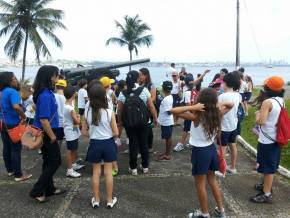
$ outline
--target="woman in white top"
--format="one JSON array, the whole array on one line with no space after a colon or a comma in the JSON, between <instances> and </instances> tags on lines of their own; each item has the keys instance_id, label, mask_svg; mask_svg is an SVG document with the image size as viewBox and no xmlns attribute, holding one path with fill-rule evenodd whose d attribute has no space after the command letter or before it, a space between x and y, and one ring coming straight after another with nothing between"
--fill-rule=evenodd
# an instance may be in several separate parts
<instances>
[{"instance_id":1,"label":"woman in white top","mask_svg":"<svg viewBox=\"0 0 290 218\"><path fill-rule=\"evenodd\" d=\"M255 203L272 203L272 185L275 173L279 166L280 161L281 149L276 141L277 129L277 124L281 109L281 106L284 105L283 97L284 95L284 81L281 77L274 76L267 79L264 84L264 98L259 100L262 102L260 110L256 113L256 122L260 127L260 131L258 140L257 157L257 162L259 165L257 171L264 175L263 182L262 184L256 184L255 187L260 193L254 197L251 198L251 201Z\"/></svg>"},{"instance_id":2,"label":"woman in white top","mask_svg":"<svg viewBox=\"0 0 290 218\"><path fill-rule=\"evenodd\" d=\"M218 217L225 217L225 214L220 189L215 177L215 171L219 168L217 153L214 143L217 133L219 133L221 129L221 115L229 111L229 103L225 103L218 108L218 103L217 92L211 88L202 89L198 96L195 105L175 108L171 110L173 114L175 114L184 119L192 121L190 132L190 143L192 146L192 175L194 176L194 180L196 184L199 201L201 210L197 210L193 213L189 213L188 217L210 217L209 215L206 185L206 180L208 182L217 204L215 212Z\"/></svg>"},{"instance_id":3,"label":"woman in white top","mask_svg":"<svg viewBox=\"0 0 290 218\"><path fill-rule=\"evenodd\" d=\"M248 103L250 100L252 96L253 87L254 87L252 79L249 75L246 76L247 90L244 95L245 95L245 114L247 117L248 113Z\"/></svg>"},{"instance_id":4,"label":"woman in white top","mask_svg":"<svg viewBox=\"0 0 290 218\"><path fill-rule=\"evenodd\" d=\"M106 179L107 201L107 207L111 208L117 203L117 198L112 196L113 192L113 180L112 169L113 165L112 162L117 160L117 147L113 138L118 136L118 130L115 117L115 113L110 109L108 109L108 103L106 95L106 91L103 85L97 83L90 86L89 91L89 97L90 101L89 104L86 104L84 118L82 125L82 133L90 138L89 146L87 154L87 161L93 163L93 177L92 181L94 197L92 198L91 203L92 207L99 207L100 199L99 184L100 180L101 168L101 162L104 161L104 172Z\"/></svg>"}]
</instances>

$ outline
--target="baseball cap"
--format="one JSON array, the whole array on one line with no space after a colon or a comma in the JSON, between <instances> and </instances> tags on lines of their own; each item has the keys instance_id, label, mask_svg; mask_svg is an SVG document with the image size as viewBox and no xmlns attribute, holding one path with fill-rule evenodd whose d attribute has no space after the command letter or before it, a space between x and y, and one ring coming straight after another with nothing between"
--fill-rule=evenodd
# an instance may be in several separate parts
<instances>
[{"instance_id":1,"label":"baseball cap","mask_svg":"<svg viewBox=\"0 0 290 218\"><path fill-rule=\"evenodd\" d=\"M67 87L67 83L66 80L57 80L59 81L55 84L56 86Z\"/></svg>"},{"instance_id":2,"label":"baseball cap","mask_svg":"<svg viewBox=\"0 0 290 218\"><path fill-rule=\"evenodd\" d=\"M110 77L102 77L100 80L101 84L102 83L105 88L109 86L115 82L115 80L113 79L108 78Z\"/></svg>"},{"instance_id":3,"label":"baseball cap","mask_svg":"<svg viewBox=\"0 0 290 218\"><path fill-rule=\"evenodd\" d=\"M283 79L281 77L277 76L273 76L268 78L264 81L264 85L265 85L270 89L274 91L281 91L284 87L285 83Z\"/></svg>"},{"instance_id":4,"label":"baseball cap","mask_svg":"<svg viewBox=\"0 0 290 218\"><path fill-rule=\"evenodd\" d=\"M162 88L166 91L170 92L172 90L173 86L172 82L170 81L164 81L162 85Z\"/></svg>"}]
</instances>

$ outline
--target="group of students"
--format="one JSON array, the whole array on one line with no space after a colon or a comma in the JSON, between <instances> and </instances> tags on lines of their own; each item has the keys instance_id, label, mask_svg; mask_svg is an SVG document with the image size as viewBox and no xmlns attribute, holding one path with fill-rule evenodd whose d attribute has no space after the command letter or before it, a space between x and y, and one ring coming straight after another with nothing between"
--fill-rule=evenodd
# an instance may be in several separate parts
<instances>
[{"instance_id":1,"label":"group of students","mask_svg":"<svg viewBox=\"0 0 290 218\"><path fill-rule=\"evenodd\" d=\"M43 145L41 149L43 160L42 173L31 191L30 196L40 203L46 202L49 196L63 194L65 190L54 187L53 176L61 164L60 143L65 137L67 148L67 176L74 177L82 176L76 171L85 166L77 161L78 140L81 134L89 138L89 144L86 159L93 167L93 175L92 180L93 196L90 204L95 208L100 206L100 196L99 187L102 165L106 179L107 207L112 209L117 202L117 198L113 196L113 176L118 174L117 153L122 131L124 127L129 143L129 174L138 176L138 169L145 174L149 173L149 153L152 149L153 139L152 128L161 125L161 138L165 140L165 152L157 156L157 161L171 161L172 150L179 151L183 150L189 134L189 143L191 150L192 175L195 179L200 207L200 210L190 213L188 217L210 217L208 208L206 186L206 180L212 190L217 206L214 211L218 217L226 217L222 201L222 195L215 176L220 175L216 144L220 144L222 148L222 154L225 158L228 145L231 152L231 163L227 171L232 174L236 174L237 149L236 142L238 122L238 109L243 99L239 92L241 86L242 74L236 71L228 73L226 69L222 69L218 78L207 88L201 89L201 83L208 70L198 76L195 81L192 74L184 72L178 74L175 69L171 72L172 80L163 81L162 90L158 90L151 82L150 74L148 68L142 68L138 71L129 71L125 81L116 81L107 77L103 77L98 80L92 80L88 84L84 81L79 82L78 101L78 115L74 108L77 89L66 84L65 80L59 80L59 71L56 66L45 65L38 70L33 86L29 88L25 87L21 90L22 103L19 94L19 84L14 74L10 72L0 72L0 80L2 125L1 136L3 143L3 155L6 168L9 176L15 175L15 181L22 181L33 176L21 174L21 143L15 144L9 139L7 129L12 128L22 122L28 122L44 130ZM265 133L275 139L276 125L281 108L279 104L283 105L284 81L279 77L271 77L265 82L262 94L254 101L259 110L256 116L256 121L263 131L260 132L258 142L258 172L264 174L263 183L254 186L260 192L250 200L257 203L272 203L272 186L273 178L279 164L281 151L277 143L270 140L263 134ZM172 149L172 134L174 125L178 123L178 118L184 119L184 127L180 142ZM141 163L139 168L137 162L139 152L141 156Z\"/></svg>"}]
</instances>

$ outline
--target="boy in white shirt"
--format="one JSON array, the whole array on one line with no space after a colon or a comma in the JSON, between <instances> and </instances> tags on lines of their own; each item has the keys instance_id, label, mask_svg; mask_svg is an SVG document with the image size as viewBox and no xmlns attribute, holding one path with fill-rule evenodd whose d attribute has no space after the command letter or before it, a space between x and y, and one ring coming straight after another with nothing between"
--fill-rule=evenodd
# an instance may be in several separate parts
<instances>
[{"instance_id":1,"label":"boy in white shirt","mask_svg":"<svg viewBox=\"0 0 290 218\"><path fill-rule=\"evenodd\" d=\"M227 102L231 103L231 108L223 117L221 125L221 137L222 153L225 158L227 145L230 145L231 153L231 164L227 171L233 174L237 173L236 167L237 155L237 148L236 144L237 130L238 117L237 116L238 108L240 101L240 97L239 93L234 90L239 90L240 84L239 78L232 73L230 73L224 76L224 89L225 93L219 95L218 99L219 103Z\"/></svg>"},{"instance_id":2,"label":"boy in white shirt","mask_svg":"<svg viewBox=\"0 0 290 218\"><path fill-rule=\"evenodd\" d=\"M80 116L76 114L73 104L76 94L75 88L70 86L71 87L67 87L64 91L64 95L66 99L66 100L64 108L64 132L66 140L67 148L67 153L66 157L67 161L67 171L66 176L74 178L80 177L82 175L79 173L75 171L78 170L84 167L84 165L80 165L76 163L74 163L77 159L78 140L81 134L79 129L80 121Z\"/></svg>"},{"instance_id":3,"label":"boy in white shirt","mask_svg":"<svg viewBox=\"0 0 290 218\"><path fill-rule=\"evenodd\" d=\"M79 84L79 88L80 88L78 92L78 107L79 115L82 117L84 114L86 102L88 101L87 87L87 81L85 80L81 80Z\"/></svg>"},{"instance_id":4,"label":"boy in white shirt","mask_svg":"<svg viewBox=\"0 0 290 218\"><path fill-rule=\"evenodd\" d=\"M54 94L56 99L56 101L58 108L57 108L59 120L59 126L57 129L57 138L59 145L62 145L62 142L64 138L64 128L63 121L64 107L66 99L65 100L64 93L64 89L66 88L67 84L65 80L58 80L58 82L54 85L56 86L56 90Z\"/></svg>"},{"instance_id":5,"label":"boy in white shirt","mask_svg":"<svg viewBox=\"0 0 290 218\"><path fill-rule=\"evenodd\" d=\"M173 98L171 94L171 91L173 87L173 85L171 81L164 81L162 85L162 89L165 97L164 98L161 103L159 112L158 121L158 122L161 126L161 135L162 139L166 139L165 140L166 147L165 154L157 156L157 161L167 161L171 160L171 156L172 138L171 140L172 134L172 129L174 124L174 120L173 116L170 112L173 106Z\"/></svg>"}]
</instances>

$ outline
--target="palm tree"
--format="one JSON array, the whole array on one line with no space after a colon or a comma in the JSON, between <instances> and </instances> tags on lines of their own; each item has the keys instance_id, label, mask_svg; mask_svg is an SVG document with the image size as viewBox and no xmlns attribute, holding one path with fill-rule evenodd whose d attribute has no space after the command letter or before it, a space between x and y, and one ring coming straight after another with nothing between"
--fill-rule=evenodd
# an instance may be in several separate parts
<instances>
[{"instance_id":1,"label":"palm tree","mask_svg":"<svg viewBox=\"0 0 290 218\"><path fill-rule=\"evenodd\" d=\"M46 57L51 55L51 54L41 36L40 32L47 37L50 38L57 47L62 48L62 43L59 39L53 32L57 27L67 29L61 21L64 15L63 11L45 7L45 6L53 0L12 0L9 2L2 0L0 0L0 6L4 12L0 14L0 23L3 27L0 31L0 37L6 35L10 34L9 38L4 47L4 51L9 58L14 61L16 60L23 45L24 46L23 53L22 78L24 82L25 76L25 72L26 56L28 40L33 44L38 63L40 63L40 56Z\"/></svg>"},{"instance_id":2,"label":"palm tree","mask_svg":"<svg viewBox=\"0 0 290 218\"><path fill-rule=\"evenodd\" d=\"M116 21L115 22L117 28L120 29L120 37L114 37L110 38L106 41L106 45L110 45L108 44L113 43L120 45L121 47L126 46L128 46L128 48L130 55L130 61L132 61L132 52L134 49L137 56L138 54L138 47L144 45L148 47L152 44L153 40L153 36L151 35L145 35L146 31L150 31L151 29L148 25L141 20L138 14L137 15L133 17L129 17L127 14L124 18L125 19L125 23L123 26L120 22Z\"/></svg>"}]
</instances>

